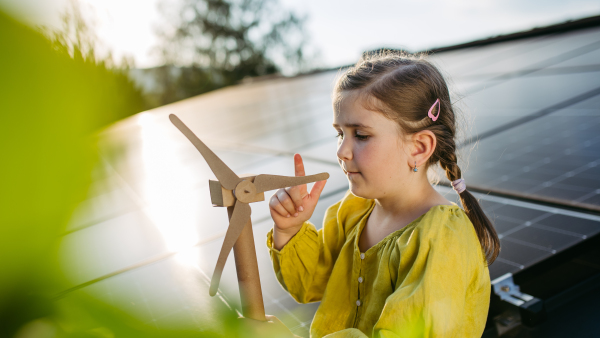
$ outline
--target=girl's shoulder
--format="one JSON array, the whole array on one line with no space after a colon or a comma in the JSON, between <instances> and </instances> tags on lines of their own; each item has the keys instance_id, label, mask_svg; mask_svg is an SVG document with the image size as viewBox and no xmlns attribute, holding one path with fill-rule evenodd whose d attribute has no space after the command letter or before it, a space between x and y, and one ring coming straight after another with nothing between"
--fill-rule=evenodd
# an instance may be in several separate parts
<instances>
[{"instance_id":1,"label":"girl's shoulder","mask_svg":"<svg viewBox=\"0 0 600 338\"><path fill-rule=\"evenodd\" d=\"M415 225L415 230L419 231L420 235L426 238L433 239L442 239L446 238L451 239L457 237L477 237L475 230L472 223L463 209L453 202L452 205L437 205L430 208L430 210L421 216L421 220Z\"/></svg>"},{"instance_id":2,"label":"girl's shoulder","mask_svg":"<svg viewBox=\"0 0 600 338\"><path fill-rule=\"evenodd\" d=\"M459 206L454 203L451 205L438 205L431 208L426 214L422 215L421 220L413 226L412 231L407 231L399 240L398 244L403 245L434 246L451 250L457 250L466 252L481 251L482 254L480 258L485 258L475 229L466 212Z\"/></svg>"},{"instance_id":3,"label":"girl's shoulder","mask_svg":"<svg viewBox=\"0 0 600 338\"><path fill-rule=\"evenodd\" d=\"M419 224L421 228L435 230L441 226L454 230L464 229L469 224L472 228L472 223L463 209L455 203L451 201L452 205L437 205L430 208L429 211L424 214Z\"/></svg>"}]
</instances>

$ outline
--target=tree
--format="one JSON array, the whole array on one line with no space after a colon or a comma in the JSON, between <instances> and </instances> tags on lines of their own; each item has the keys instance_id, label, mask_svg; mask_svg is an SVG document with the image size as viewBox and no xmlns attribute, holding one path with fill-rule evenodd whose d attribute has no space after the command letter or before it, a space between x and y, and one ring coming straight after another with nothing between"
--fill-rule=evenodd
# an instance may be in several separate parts
<instances>
[{"instance_id":1,"label":"tree","mask_svg":"<svg viewBox=\"0 0 600 338\"><path fill-rule=\"evenodd\" d=\"M52 48L60 54L67 56L85 68L89 83L99 86L99 91L105 95L104 102L110 102L114 104L105 111L103 119L106 123L121 119L150 108L149 102L143 93L129 77L128 72L134 63L131 57L124 56L119 63L115 62L109 49L102 46L94 31L94 25L82 13L78 0L69 0L65 9L61 16L61 26L56 29L42 26L39 30L50 41ZM105 50L103 54L98 52L99 48Z\"/></svg>"},{"instance_id":2,"label":"tree","mask_svg":"<svg viewBox=\"0 0 600 338\"><path fill-rule=\"evenodd\" d=\"M162 102L164 104L236 83L244 78L260 76L282 72L290 74L305 70L307 65L304 49L307 40L302 27L307 17L300 17L294 12L283 10L276 0L183 0L174 12L170 12L166 3L162 3L161 13L165 13L170 24L157 32L161 42L159 48L162 59L166 66L161 69L158 80L163 83Z\"/></svg>"}]
</instances>

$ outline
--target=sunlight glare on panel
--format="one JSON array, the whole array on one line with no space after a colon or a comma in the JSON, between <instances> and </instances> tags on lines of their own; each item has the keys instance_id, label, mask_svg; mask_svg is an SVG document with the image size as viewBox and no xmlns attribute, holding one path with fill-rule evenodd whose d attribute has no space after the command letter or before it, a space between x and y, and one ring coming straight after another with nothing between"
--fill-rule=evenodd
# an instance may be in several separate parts
<instances>
[{"instance_id":1,"label":"sunlight glare on panel","mask_svg":"<svg viewBox=\"0 0 600 338\"><path fill-rule=\"evenodd\" d=\"M195 173L191 171L194 167L185 165L176 150L177 142L171 138L167 130L168 124L158 120L159 117L144 113L139 116L138 121L140 128L142 162L140 170L143 174L143 196L146 206L146 213L161 233L169 250L174 251L181 251L192 246L198 242L199 238L197 228L199 219L196 212L187 206L191 205L200 205L200 198L195 191L186 189L189 184L193 180ZM176 256L189 263L198 263L189 255L182 254Z\"/></svg>"}]
</instances>

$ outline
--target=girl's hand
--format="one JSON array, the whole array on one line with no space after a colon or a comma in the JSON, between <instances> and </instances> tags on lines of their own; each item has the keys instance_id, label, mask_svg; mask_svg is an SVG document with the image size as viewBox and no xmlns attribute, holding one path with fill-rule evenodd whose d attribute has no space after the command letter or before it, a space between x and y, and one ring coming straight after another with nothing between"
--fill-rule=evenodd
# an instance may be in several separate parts
<instances>
[{"instance_id":1,"label":"girl's hand","mask_svg":"<svg viewBox=\"0 0 600 338\"><path fill-rule=\"evenodd\" d=\"M310 193L307 192L307 184L280 189L271 197L269 204L271 216L275 223L277 230L284 232L291 232L296 233L304 222L311 218L320 195L327 181L319 181L314 183ZM305 176L305 172L302 157L298 154L294 154L295 170L295 176Z\"/></svg>"},{"instance_id":2,"label":"girl's hand","mask_svg":"<svg viewBox=\"0 0 600 338\"><path fill-rule=\"evenodd\" d=\"M240 337L280 338L293 338L300 337L293 334L277 317L270 315L264 315L268 321L264 322L248 318L240 317L239 318L242 322L242 326L243 332Z\"/></svg>"}]
</instances>

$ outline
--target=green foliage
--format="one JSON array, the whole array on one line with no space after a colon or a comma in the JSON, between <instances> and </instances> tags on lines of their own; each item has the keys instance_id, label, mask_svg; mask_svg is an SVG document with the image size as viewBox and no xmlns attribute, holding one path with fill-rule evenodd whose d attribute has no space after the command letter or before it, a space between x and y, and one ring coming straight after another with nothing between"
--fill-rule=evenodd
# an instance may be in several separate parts
<instances>
[{"instance_id":1,"label":"green foliage","mask_svg":"<svg viewBox=\"0 0 600 338\"><path fill-rule=\"evenodd\" d=\"M0 260L0 329L4 333L13 331L26 321L49 311L52 306L44 301L43 293L54 276L45 274L55 266L53 257L56 240L74 205L84 194L94 156L85 140L85 135L111 120L101 113L108 106L102 102L105 97L96 96L96 91L103 87L87 78L90 72L84 63L71 60L53 51L49 42L40 35L0 13L0 112L0 142L3 164L0 168L3 191L0 195L0 257L9 258Z\"/></svg>"},{"instance_id":2,"label":"green foliage","mask_svg":"<svg viewBox=\"0 0 600 338\"><path fill-rule=\"evenodd\" d=\"M99 43L91 25L85 20L76 0L71 0L65 11L61 16L61 27L55 30L45 27L41 27L41 32L50 40L52 48L61 54L70 57L86 69L86 74L91 77L91 82L102 84L98 98L111 97L108 102L115 103L104 112L106 121L119 120L147 109L152 108L143 93L128 76L127 72L133 63L132 59L124 57L118 66L109 51L103 56L98 54L97 47Z\"/></svg>"},{"instance_id":3,"label":"green foliage","mask_svg":"<svg viewBox=\"0 0 600 338\"><path fill-rule=\"evenodd\" d=\"M162 84L161 103L165 104L236 83L245 78L274 74L284 70L292 73L304 70L305 62L304 48L306 38L302 28L306 18L301 18L295 13L282 10L276 0L183 0L180 6L170 18L171 27L165 27L159 33L162 43L160 48L166 71L159 72L159 80ZM165 8L162 13L169 13Z\"/></svg>"},{"instance_id":4,"label":"green foliage","mask_svg":"<svg viewBox=\"0 0 600 338\"><path fill-rule=\"evenodd\" d=\"M97 151L90 134L124 116L139 111L138 97L129 88L122 78L88 59L56 50L56 45L44 36L0 12L0 151L2 155L0 209L0 337L11 337L18 333L20 337L216 337L218 332L176 331L161 331L143 324L129 315L78 292L60 300L54 300L55 295L67 287L63 283L57 256L58 241L74 208L84 197L90 181L91 171L98 159ZM223 330L237 330L237 321L231 313L222 313Z\"/></svg>"}]
</instances>

